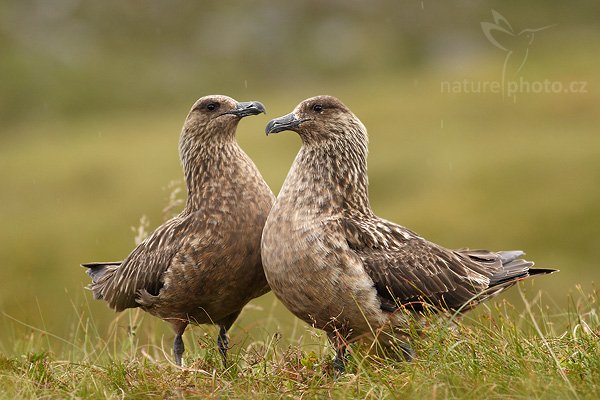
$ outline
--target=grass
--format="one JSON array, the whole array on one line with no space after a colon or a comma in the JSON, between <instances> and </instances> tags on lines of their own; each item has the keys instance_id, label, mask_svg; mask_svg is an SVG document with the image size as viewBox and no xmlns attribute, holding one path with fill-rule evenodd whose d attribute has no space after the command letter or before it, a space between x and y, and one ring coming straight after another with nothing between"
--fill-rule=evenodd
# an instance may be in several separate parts
<instances>
[{"instance_id":1,"label":"grass","mask_svg":"<svg viewBox=\"0 0 600 400\"><path fill-rule=\"evenodd\" d=\"M122 314L107 336L102 335L89 317L81 314L69 338L61 339L41 330L31 330L25 342L16 344L21 357L0 356L0 392L4 398L181 398L185 397L226 398L490 398L594 399L600 395L600 318L597 309L600 298L596 292L585 294L581 292L571 298L567 309L555 312L540 293L531 300L520 290L524 307L515 307L505 301L466 316L456 325L445 319L434 319L413 341L417 356L411 363L369 356L364 345L352 346L347 373L337 380L332 377L332 353L322 334L307 328L283 341L281 331L263 335L262 340L250 341L248 336L231 349L232 364L226 371L222 368L212 333L198 335L199 328L189 331L186 338L189 349L185 355L186 368L179 369L170 362L170 335L168 343L142 343L135 330L142 314L135 311ZM128 318L129 330L125 333L115 327ZM145 321L146 329L156 329L154 321ZM47 350L39 351L39 343L48 344ZM69 359L62 358L60 354L69 354ZM150 332L149 337L157 337L156 332Z\"/></svg>"}]
</instances>

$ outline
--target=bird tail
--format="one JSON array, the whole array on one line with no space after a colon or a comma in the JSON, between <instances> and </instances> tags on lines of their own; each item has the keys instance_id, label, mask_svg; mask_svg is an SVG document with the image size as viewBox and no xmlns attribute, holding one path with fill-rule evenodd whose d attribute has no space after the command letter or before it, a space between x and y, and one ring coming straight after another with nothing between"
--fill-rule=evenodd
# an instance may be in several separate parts
<instances>
[{"instance_id":1,"label":"bird tail","mask_svg":"<svg viewBox=\"0 0 600 400\"><path fill-rule=\"evenodd\" d=\"M472 250L464 249L461 252L481 265L488 265L496 270L489 278L490 280L488 288L480 294L479 302L496 295L520 281L529 277L537 275L550 274L559 271L555 269L537 268L532 268L535 263L521 258L526 254L519 250L492 252L484 250Z\"/></svg>"},{"instance_id":2,"label":"bird tail","mask_svg":"<svg viewBox=\"0 0 600 400\"><path fill-rule=\"evenodd\" d=\"M103 292L104 284L107 280L120 266L123 262L120 261L116 262L97 262L80 264L87 269L86 273L92 278L92 283L86 286L86 288L92 291L95 299L103 299L104 297Z\"/></svg>"},{"instance_id":3,"label":"bird tail","mask_svg":"<svg viewBox=\"0 0 600 400\"><path fill-rule=\"evenodd\" d=\"M500 259L502 265L498 272L491 276L488 291L488 295L493 295L510 287L520 281L535 275L551 274L559 271L555 269L541 268L532 268L535 263L521 258L526 254L518 249L517 251L501 251L497 253Z\"/></svg>"}]
</instances>

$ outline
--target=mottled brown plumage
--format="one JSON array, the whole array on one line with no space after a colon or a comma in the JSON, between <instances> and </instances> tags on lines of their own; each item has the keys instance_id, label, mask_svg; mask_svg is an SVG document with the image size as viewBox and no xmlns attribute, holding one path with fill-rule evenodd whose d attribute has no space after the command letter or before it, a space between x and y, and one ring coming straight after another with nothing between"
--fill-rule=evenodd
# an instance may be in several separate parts
<instances>
[{"instance_id":1,"label":"mottled brown plumage","mask_svg":"<svg viewBox=\"0 0 600 400\"><path fill-rule=\"evenodd\" d=\"M288 130L298 132L303 143L266 222L262 239L262 257L267 279L274 293L296 316L328 333L331 340L339 344L339 335L349 340L391 325L393 329L406 327L406 318L397 310L421 311L427 305L437 310L464 311L531 275L552 272L553 270L530 269L532 262L521 259L522 251L495 252L480 250L449 250L428 241L408 229L378 217L372 212L368 197L367 162L367 131L360 121L341 101L329 96L320 96L302 101L291 114L270 121L266 128L267 134ZM342 370L343 345L339 345L335 366ZM407 357L412 350L405 346Z\"/></svg>"},{"instance_id":2,"label":"mottled brown plumage","mask_svg":"<svg viewBox=\"0 0 600 400\"><path fill-rule=\"evenodd\" d=\"M181 336L189 323L201 324L214 323L221 326L218 343L225 363L227 342L226 332L249 301L269 291L262 268L260 252L261 231L275 198L254 164L235 141L236 126L242 117L265 112L260 102L239 103L227 96L208 96L200 99L194 104L185 121L180 138L180 152L188 193L185 208L179 215L161 225L122 262L85 264L93 281L90 287L97 299L103 299L116 311L138 307L172 324L176 334L174 349L176 362L179 366L184 348Z\"/></svg>"}]
</instances>

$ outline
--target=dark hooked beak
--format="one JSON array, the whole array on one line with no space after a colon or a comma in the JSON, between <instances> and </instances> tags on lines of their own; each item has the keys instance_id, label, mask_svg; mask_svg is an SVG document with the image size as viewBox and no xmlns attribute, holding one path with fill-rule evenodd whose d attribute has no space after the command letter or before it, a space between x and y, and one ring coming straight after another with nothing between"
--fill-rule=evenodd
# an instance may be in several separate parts
<instances>
[{"instance_id":1,"label":"dark hooked beak","mask_svg":"<svg viewBox=\"0 0 600 400\"><path fill-rule=\"evenodd\" d=\"M299 126L305 120L297 118L293 113L291 113L284 116L271 120L267 125L265 131L267 135L287 130L293 130Z\"/></svg>"},{"instance_id":2,"label":"dark hooked beak","mask_svg":"<svg viewBox=\"0 0 600 400\"><path fill-rule=\"evenodd\" d=\"M234 109L225 114L231 114L239 117L240 118L252 115L257 115L261 113L267 113L263 104L257 101L252 101L250 102L238 102Z\"/></svg>"}]
</instances>

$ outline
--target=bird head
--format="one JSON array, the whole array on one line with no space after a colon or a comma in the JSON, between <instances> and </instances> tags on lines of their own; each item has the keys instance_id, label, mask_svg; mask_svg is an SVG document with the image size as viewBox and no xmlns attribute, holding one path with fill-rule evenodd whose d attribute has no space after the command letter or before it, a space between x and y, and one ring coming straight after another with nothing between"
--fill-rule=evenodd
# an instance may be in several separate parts
<instances>
[{"instance_id":1,"label":"bird head","mask_svg":"<svg viewBox=\"0 0 600 400\"><path fill-rule=\"evenodd\" d=\"M211 139L221 136L232 136L238 123L243 117L265 113L265 107L259 101L239 102L229 97L221 95L209 95L201 98L194 103L185 121L183 129L183 135L199 136L211 135Z\"/></svg>"},{"instance_id":2,"label":"bird head","mask_svg":"<svg viewBox=\"0 0 600 400\"><path fill-rule=\"evenodd\" d=\"M305 144L312 143L335 142L353 137L366 141L366 129L359 119L340 100L331 96L324 95L310 98L303 101L289 114L272 120L268 123L265 130L267 135L288 130L298 133Z\"/></svg>"}]
</instances>

